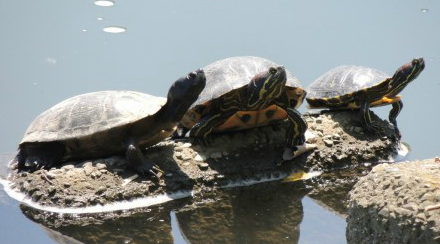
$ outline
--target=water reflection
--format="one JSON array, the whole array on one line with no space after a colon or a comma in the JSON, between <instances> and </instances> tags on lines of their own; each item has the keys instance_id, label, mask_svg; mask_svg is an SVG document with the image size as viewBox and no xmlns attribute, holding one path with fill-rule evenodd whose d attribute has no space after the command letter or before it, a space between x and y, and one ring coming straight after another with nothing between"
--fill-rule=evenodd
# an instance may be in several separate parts
<instances>
[{"instance_id":1,"label":"water reflection","mask_svg":"<svg viewBox=\"0 0 440 244\"><path fill-rule=\"evenodd\" d=\"M24 205L19 206L26 217L42 225L50 237L61 243L160 243L174 243L175 239L186 240L191 243L297 243L300 235L300 224L303 218L303 208L301 200L309 192L299 184L263 184L255 186L224 190L203 199L189 199L176 201L152 208L140 210L126 218L127 213L121 212L114 214L121 216L115 219L110 215L95 217L98 215L76 216L66 216L51 215Z\"/></svg>"},{"instance_id":2,"label":"water reflection","mask_svg":"<svg viewBox=\"0 0 440 244\"><path fill-rule=\"evenodd\" d=\"M180 228L190 243L207 243L206 240L211 240L211 243L298 243L300 232L300 224L303 218L303 208L301 200L306 195L307 190L297 189L291 184L282 186L278 185L277 186L264 184L259 186L240 188L231 190L220 199L194 208L182 209L177 212L176 215Z\"/></svg>"},{"instance_id":3,"label":"water reflection","mask_svg":"<svg viewBox=\"0 0 440 244\"><path fill-rule=\"evenodd\" d=\"M320 205L324 207L332 212L339 214L345 218L347 215L347 206L348 194L360 177L368 173L369 169L366 167L360 167L353 170L343 170L335 172L323 174L313 185L313 190L307 195L316 201Z\"/></svg>"}]
</instances>

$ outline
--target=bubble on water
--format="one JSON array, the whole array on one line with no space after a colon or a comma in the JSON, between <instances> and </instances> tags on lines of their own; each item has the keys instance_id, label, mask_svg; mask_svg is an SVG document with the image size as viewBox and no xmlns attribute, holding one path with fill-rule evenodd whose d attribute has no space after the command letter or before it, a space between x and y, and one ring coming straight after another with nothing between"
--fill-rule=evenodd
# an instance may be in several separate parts
<instances>
[{"instance_id":1,"label":"bubble on water","mask_svg":"<svg viewBox=\"0 0 440 244\"><path fill-rule=\"evenodd\" d=\"M113 6L115 3L114 1L108 0L97 0L96 2L95 0L95 5L105 7Z\"/></svg>"},{"instance_id":2,"label":"bubble on water","mask_svg":"<svg viewBox=\"0 0 440 244\"><path fill-rule=\"evenodd\" d=\"M108 27L103 28L103 31L109 33L122 33L126 31L128 29L124 27L114 26L110 26Z\"/></svg>"},{"instance_id":3,"label":"bubble on water","mask_svg":"<svg viewBox=\"0 0 440 244\"><path fill-rule=\"evenodd\" d=\"M87 32L89 30L85 29L82 29L82 32Z\"/></svg>"},{"instance_id":4,"label":"bubble on water","mask_svg":"<svg viewBox=\"0 0 440 244\"><path fill-rule=\"evenodd\" d=\"M103 17L99 17L98 16L97 20L101 21L105 19Z\"/></svg>"},{"instance_id":5,"label":"bubble on water","mask_svg":"<svg viewBox=\"0 0 440 244\"><path fill-rule=\"evenodd\" d=\"M424 13L425 13L429 11L429 9L425 8L420 9L420 11Z\"/></svg>"}]
</instances>

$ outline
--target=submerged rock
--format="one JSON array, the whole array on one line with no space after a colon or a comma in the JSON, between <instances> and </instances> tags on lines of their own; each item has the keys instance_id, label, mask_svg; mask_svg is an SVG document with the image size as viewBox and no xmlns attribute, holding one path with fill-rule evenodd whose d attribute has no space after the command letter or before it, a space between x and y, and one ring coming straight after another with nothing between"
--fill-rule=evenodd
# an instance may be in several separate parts
<instances>
[{"instance_id":1,"label":"submerged rock","mask_svg":"<svg viewBox=\"0 0 440 244\"><path fill-rule=\"evenodd\" d=\"M397 150L396 134L386 121L380 119L372 113L372 119L383 128L381 132L370 135L351 129L359 124L357 112L348 111L326 112L318 114L305 114L304 117L309 125L309 136L317 148L289 161L282 160L287 129L287 123L266 126L250 130L219 134L214 137L209 147L194 146L187 142L166 140L148 149L145 154L147 160L157 165L165 173L158 173L159 179L151 177L139 176L127 169L125 159L121 157L114 157L83 162L68 162L61 169L39 170L32 173L22 173L12 172L10 178L13 188L45 206L72 207L82 207L115 202L178 192L192 192L196 194L212 190L213 188L224 187L244 182L260 181L267 179L280 179L288 176L291 172L299 170L328 172L338 168L355 167L364 162L376 163L388 160ZM325 141L330 141L332 146L328 146Z\"/></svg>"},{"instance_id":2,"label":"submerged rock","mask_svg":"<svg viewBox=\"0 0 440 244\"><path fill-rule=\"evenodd\" d=\"M427 243L440 243L440 163L431 158L427 160L392 164L384 164L377 166L366 176L360 179L349 195L347 226L347 239L349 243Z\"/></svg>"}]
</instances>

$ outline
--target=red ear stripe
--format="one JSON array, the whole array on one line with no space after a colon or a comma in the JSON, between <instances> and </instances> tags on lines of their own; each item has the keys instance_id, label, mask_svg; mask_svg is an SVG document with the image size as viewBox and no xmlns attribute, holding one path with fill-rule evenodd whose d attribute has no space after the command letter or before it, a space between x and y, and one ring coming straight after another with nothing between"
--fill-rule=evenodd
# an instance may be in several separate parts
<instances>
[{"instance_id":1,"label":"red ear stripe","mask_svg":"<svg viewBox=\"0 0 440 244\"><path fill-rule=\"evenodd\" d=\"M258 82L259 79L264 76L265 72L262 72L254 76L252 80L255 82Z\"/></svg>"}]
</instances>

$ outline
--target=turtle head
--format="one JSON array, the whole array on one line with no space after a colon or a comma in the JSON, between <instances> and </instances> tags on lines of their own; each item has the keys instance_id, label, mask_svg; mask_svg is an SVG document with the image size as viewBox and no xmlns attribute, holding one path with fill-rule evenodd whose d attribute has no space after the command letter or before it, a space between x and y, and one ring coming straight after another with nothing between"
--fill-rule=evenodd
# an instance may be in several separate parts
<instances>
[{"instance_id":1,"label":"turtle head","mask_svg":"<svg viewBox=\"0 0 440 244\"><path fill-rule=\"evenodd\" d=\"M183 116L187 111L192 104L196 101L199 95L205 87L206 81L205 73L202 69L198 69L197 71L191 72L186 76L182 77L175 81L168 91L166 108L167 106L167 118L171 118L172 120L176 122L180 121Z\"/></svg>"},{"instance_id":2,"label":"turtle head","mask_svg":"<svg viewBox=\"0 0 440 244\"><path fill-rule=\"evenodd\" d=\"M247 104L246 104L249 109L259 109L262 103L264 103L268 100L278 97L282 94L287 80L286 76L286 72L283 66L279 66L277 67L271 67L266 71L258 74L253 77L247 88Z\"/></svg>"},{"instance_id":3,"label":"turtle head","mask_svg":"<svg viewBox=\"0 0 440 244\"><path fill-rule=\"evenodd\" d=\"M424 59L422 58L417 58L415 59L414 59L410 62L405 64L398 69L393 76L390 81L389 86L390 94L394 95L395 96L396 95L403 90L405 86L416 78L418 77L418 76L423 70L425 66Z\"/></svg>"}]
</instances>

